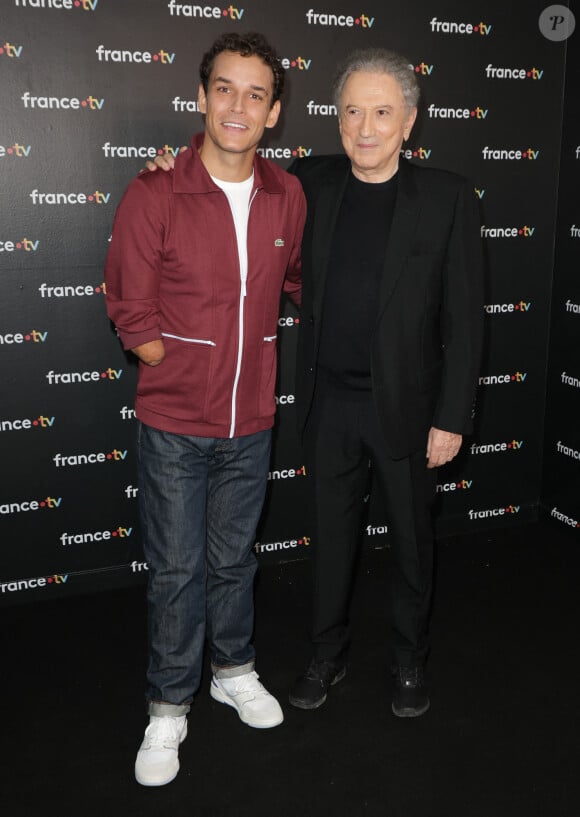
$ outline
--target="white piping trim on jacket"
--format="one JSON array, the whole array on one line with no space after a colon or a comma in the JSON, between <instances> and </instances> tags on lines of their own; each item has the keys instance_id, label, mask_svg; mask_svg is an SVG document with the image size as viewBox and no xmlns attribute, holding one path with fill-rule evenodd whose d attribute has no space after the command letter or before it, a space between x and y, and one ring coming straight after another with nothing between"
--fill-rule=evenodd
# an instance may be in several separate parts
<instances>
[{"instance_id":1,"label":"white piping trim on jacket","mask_svg":"<svg viewBox=\"0 0 580 817\"><path fill-rule=\"evenodd\" d=\"M161 334L162 336L182 341L189 343L193 343L214 346L215 348L216 343L212 341L208 340L189 338L187 338L168 333L162 332Z\"/></svg>"}]
</instances>

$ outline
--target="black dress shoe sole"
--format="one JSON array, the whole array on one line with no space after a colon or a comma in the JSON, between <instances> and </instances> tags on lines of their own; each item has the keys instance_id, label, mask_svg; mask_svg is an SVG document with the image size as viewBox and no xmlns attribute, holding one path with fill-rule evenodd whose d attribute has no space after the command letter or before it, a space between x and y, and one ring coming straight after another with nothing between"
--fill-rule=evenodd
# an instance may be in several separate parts
<instances>
[{"instance_id":1,"label":"black dress shoe sole","mask_svg":"<svg viewBox=\"0 0 580 817\"><path fill-rule=\"evenodd\" d=\"M289 697L289 703L293 706L305 710L313 710L318 708L324 704L327 698L327 693L325 692L321 697L314 700L306 700L294 697L290 692ZM333 686L342 680L346 674L346 667L343 667L337 674L331 682L329 686Z\"/></svg>"},{"instance_id":2,"label":"black dress shoe sole","mask_svg":"<svg viewBox=\"0 0 580 817\"><path fill-rule=\"evenodd\" d=\"M392 705L392 710L394 715L401 718L409 718L418 717L424 714L429 710L430 706L430 701L429 700L421 707L416 708L406 707L402 707L400 708L396 707L394 703Z\"/></svg>"},{"instance_id":3,"label":"black dress shoe sole","mask_svg":"<svg viewBox=\"0 0 580 817\"><path fill-rule=\"evenodd\" d=\"M314 701L304 701L304 700L295 698L289 695L289 703L293 706L300 709L305 710L313 710L318 708L324 704L327 698L326 692L322 697Z\"/></svg>"}]
</instances>

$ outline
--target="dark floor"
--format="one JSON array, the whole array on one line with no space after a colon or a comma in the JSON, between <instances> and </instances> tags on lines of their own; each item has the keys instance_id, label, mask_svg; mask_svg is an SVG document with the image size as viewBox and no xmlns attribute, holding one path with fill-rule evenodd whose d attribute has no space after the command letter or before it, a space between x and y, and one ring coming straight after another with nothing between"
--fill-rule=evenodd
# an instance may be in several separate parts
<instances>
[{"instance_id":1,"label":"dark floor","mask_svg":"<svg viewBox=\"0 0 580 817\"><path fill-rule=\"evenodd\" d=\"M287 718L282 726L268 731L244 727L233 710L209 698L207 675L189 719L190 733L180 752L181 772L172 784L158 789L141 788L133 779L133 762L146 722L142 697L144 660L144 600L141 588L3 609L0 642L3 710L0 764L0 810L7 817L54 815L61 817L158 817L250 817L327 817L576 817L580 812L578 670L580 548L572 533L550 524L537 524L503 531L445 540L438 545L437 593L432 625L433 649L429 665L432 694L432 710L417 720L396 719L390 712L387 645L388 617L384 603L389 551L363 553L353 607L353 642L347 676L318 711L297 711L285 704L288 685L306 660L308 562L262 567L257 592L257 667L265 684L281 699Z\"/></svg>"}]
</instances>

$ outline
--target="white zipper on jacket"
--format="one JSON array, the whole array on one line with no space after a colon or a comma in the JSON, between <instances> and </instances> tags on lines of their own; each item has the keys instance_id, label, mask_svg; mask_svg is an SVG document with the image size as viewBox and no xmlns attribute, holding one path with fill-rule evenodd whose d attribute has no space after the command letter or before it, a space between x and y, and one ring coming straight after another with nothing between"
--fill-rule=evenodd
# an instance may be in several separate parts
<instances>
[{"instance_id":1,"label":"white zipper on jacket","mask_svg":"<svg viewBox=\"0 0 580 817\"><path fill-rule=\"evenodd\" d=\"M248 255L245 273L242 270L242 266L239 260L239 253L238 258L240 273L240 287L239 306L238 329L238 351L236 369L232 391L231 404L231 420L229 436L231 439L234 435L236 422L236 404L237 394L242 362L244 335L244 300L247 295L247 274L249 266L249 255ZM248 224L246 232L246 251L248 244L249 220L249 214L253 201L257 195L258 189L256 189L253 194L249 202L248 209Z\"/></svg>"}]
</instances>

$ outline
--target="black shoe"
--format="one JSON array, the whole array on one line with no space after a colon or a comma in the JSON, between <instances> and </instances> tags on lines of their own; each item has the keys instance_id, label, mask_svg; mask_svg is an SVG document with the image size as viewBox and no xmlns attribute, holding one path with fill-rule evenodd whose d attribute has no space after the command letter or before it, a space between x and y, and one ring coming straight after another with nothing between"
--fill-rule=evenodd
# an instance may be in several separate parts
<instances>
[{"instance_id":1,"label":"black shoe","mask_svg":"<svg viewBox=\"0 0 580 817\"><path fill-rule=\"evenodd\" d=\"M430 702L424 679L423 669L419 667L412 667L396 666L393 670L394 683L395 685L392 703L392 712L399 717L417 717L422 715L430 708Z\"/></svg>"},{"instance_id":2,"label":"black shoe","mask_svg":"<svg viewBox=\"0 0 580 817\"><path fill-rule=\"evenodd\" d=\"M296 707L308 710L317 708L325 702L329 688L337 683L345 677L346 669L345 665L338 665L328 661L320 661L313 659L310 663L304 675L298 678L292 687L289 694L289 703Z\"/></svg>"}]
</instances>

